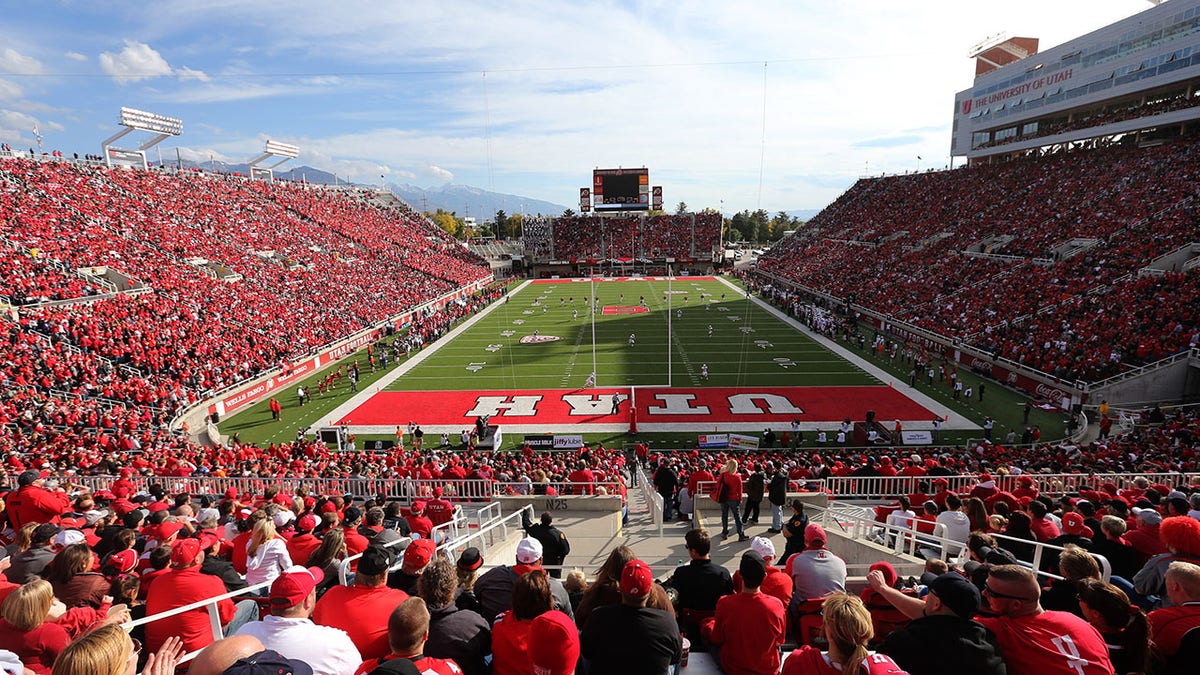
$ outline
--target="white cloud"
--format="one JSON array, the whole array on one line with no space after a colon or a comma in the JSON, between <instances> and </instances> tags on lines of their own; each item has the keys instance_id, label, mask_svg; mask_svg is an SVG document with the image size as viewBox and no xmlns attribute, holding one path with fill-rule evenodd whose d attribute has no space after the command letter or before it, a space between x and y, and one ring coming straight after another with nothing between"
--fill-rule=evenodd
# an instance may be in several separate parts
<instances>
[{"instance_id":1,"label":"white cloud","mask_svg":"<svg viewBox=\"0 0 1200 675\"><path fill-rule=\"evenodd\" d=\"M218 163L225 163L230 164L242 162L246 160L231 157L216 150L211 148L204 148L196 149L180 146L178 149L180 157L186 161L201 163L208 162L212 160Z\"/></svg>"},{"instance_id":2,"label":"white cloud","mask_svg":"<svg viewBox=\"0 0 1200 675\"><path fill-rule=\"evenodd\" d=\"M79 62L84 62L88 61L88 57L83 54L71 51L64 52L65 57L71 60Z\"/></svg>"},{"instance_id":3,"label":"white cloud","mask_svg":"<svg viewBox=\"0 0 1200 675\"><path fill-rule=\"evenodd\" d=\"M211 78L204 71L196 70L185 66L179 68L174 71L177 76L180 80L197 80L203 82L209 82Z\"/></svg>"},{"instance_id":4,"label":"white cloud","mask_svg":"<svg viewBox=\"0 0 1200 675\"><path fill-rule=\"evenodd\" d=\"M23 92L20 86L7 80L0 79L0 101L14 101L21 98Z\"/></svg>"},{"instance_id":5,"label":"white cloud","mask_svg":"<svg viewBox=\"0 0 1200 675\"><path fill-rule=\"evenodd\" d=\"M24 113L7 109L0 109L0 138L4 138L14 145L27 145L35 142L32 130L38 123L37 119Z\"/></svg>"},{"instance_id":6,"label":"white cloud","mask_svg":"<svg viewBox=\"0 0 1200 675\"><path fill-rule=\"evenodd\" d=\"M444 183L453 181L455 175L450 171L435 165L428 165L423 171L434 179Z\"/></svg>"},{"instance_id":7,"label":"white cloud","mask_svg":"<svg viewBox=\"0 0 1200 675\"><path fill-rule=\"evenodd\" d=\"M172 70L167 61L156 51L147 44L125 39L123 50L118 53L104 52L99 55L99 63L102 71L113 78L119 85L171 74Z\"/></svg>"},{"instance_id":8,"label":"white cloud","mask_svg":"<svg viewBox=\"0 0 1200 675\"><path fill-rule=\"evenodd\" d=\"M26 74L31 74L35 75L44 73L44 69L41 63L35 58L23 55L10 47L0 52L0 72Z\"/></svg>"}]
</instances>

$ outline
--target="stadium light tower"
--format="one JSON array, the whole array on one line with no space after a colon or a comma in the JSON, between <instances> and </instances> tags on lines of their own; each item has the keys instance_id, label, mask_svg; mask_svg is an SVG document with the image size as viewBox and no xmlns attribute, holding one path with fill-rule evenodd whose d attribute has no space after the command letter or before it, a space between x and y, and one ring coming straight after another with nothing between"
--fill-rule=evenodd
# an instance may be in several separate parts
<instances>
[{"instance_id":1,"label":"stadium light tower","mask_svg":"<svg viewBox=\"0 0 1200 675\"><path fill-rule=\"evenodd\" d=\"M178 136L182 134L182 120L126 107L121 107L119 124L126 128L102 142L102 150L106 163L110 168L115 165L147 167L144 152L171 136ZM143 131L155 135L141 145L135 150L115 147L112 143L135 131Z\"/></svg>"},{"instance_id":2,"label":"stadium light tower","mask_svg":"<svg viewBox=\"0 0 1200 675\"><path fill-rule=\"evenodd\" d=\"M268 139L265 144L264 152L248 162L249 171L251 179L262 179L273 182L273 170L290 160L298 157L300 150L298 146L278 142ZM259 164L271 157L280 157L283 158L267 167L260 167Z\"/></svg>"}]
</instances>

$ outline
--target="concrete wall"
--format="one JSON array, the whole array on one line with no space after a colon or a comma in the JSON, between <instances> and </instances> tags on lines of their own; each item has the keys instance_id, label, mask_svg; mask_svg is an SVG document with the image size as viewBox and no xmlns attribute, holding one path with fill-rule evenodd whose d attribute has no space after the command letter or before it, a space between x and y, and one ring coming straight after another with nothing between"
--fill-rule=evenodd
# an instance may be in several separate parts
<instances>
[{"instance_id":1,"label":"concrete wall","mask_svg":"<svg viewBox=\"0 0 1200 675\"><path fill-rule=\"evenodd\" d=\"M1184 396L1187 386L1189 366L1187 359L1182 359L1178 362L1114 384L1108 387L1092 391L1089 395L1089 402L1096 403L1105 398L1111 404L1120 406L1124 403L1139 403L1156 400L1169 401L1179 400Z\"/></svg>"},{"instance_id":2,"label":"concrete wall","mask_svg":"<svg viewBox=\"0 0 1200 675\"><path fill-rule=\"evenodd\" d=\"M506 514L516 512L528 505L533 507L535 523L541 513L548 511L558 517L578 516L608 523L610 533L618 533L621 528L621 499L619 495L596 496L558 496L536 495L505 495L493 497L493 501L498 502L502 505L502 512Z\"/></svg>"}]
</instances>

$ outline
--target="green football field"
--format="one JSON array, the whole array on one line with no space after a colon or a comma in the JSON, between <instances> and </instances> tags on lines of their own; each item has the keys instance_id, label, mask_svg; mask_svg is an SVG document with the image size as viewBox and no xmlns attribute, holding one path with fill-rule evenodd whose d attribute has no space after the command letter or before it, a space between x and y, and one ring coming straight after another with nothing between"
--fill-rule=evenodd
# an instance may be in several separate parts
<instances>
[{"instance_id":1,"label":"green football field","mask_svg":"<svg viewBox=\"0 0 1200 675\"><path fill-rule=\"evenodd\" d=\"M386 389L410 391L445 390L554 389L584 387L590 374L595 370L597 386L657 385L682 387L821 386L880 384L878 380L827 350L745 298L741 293L716 280L679 278L672 281L648 281L531 283L523 287L463 334L441 348ZM536 333L539 339L558 338L550 342L521 343ZM646 312L628 314L645 299ZM594 296L599 312L593 316L588 310ZM701 373L707 364L708 379Z\"/></svg>"}]
</instances>

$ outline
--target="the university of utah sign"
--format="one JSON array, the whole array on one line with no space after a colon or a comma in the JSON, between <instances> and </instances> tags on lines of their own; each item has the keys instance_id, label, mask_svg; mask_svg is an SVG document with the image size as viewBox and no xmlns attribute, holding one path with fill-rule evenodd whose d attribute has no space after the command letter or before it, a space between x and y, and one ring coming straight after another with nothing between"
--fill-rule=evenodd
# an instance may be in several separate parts
<instances>
[{"instance_id":1,"label":"the university of utah sign","mask_svg":"<svg viewBox=\"0 0 1200 675\"><path fill-rule=\"evenodd\" d=\"M606 388L581 390L380 392L338 421L355 426L388 426L418 419L423 426L470 426L479 416L491 416L492 423L561 425L621 423L629 419L631 406L636 409L638 423L671 423L697 425L731 423L787 424L796 419L806 423L837 423L847 417L860 420L867 410L874 410L879 419L929 420L933 413L890 386L851 386L837 387L718 388L639 388L634 392L627 388ZM613 394L619 394L618 412L613 413Z\"/></svg>"}]
</instances>

